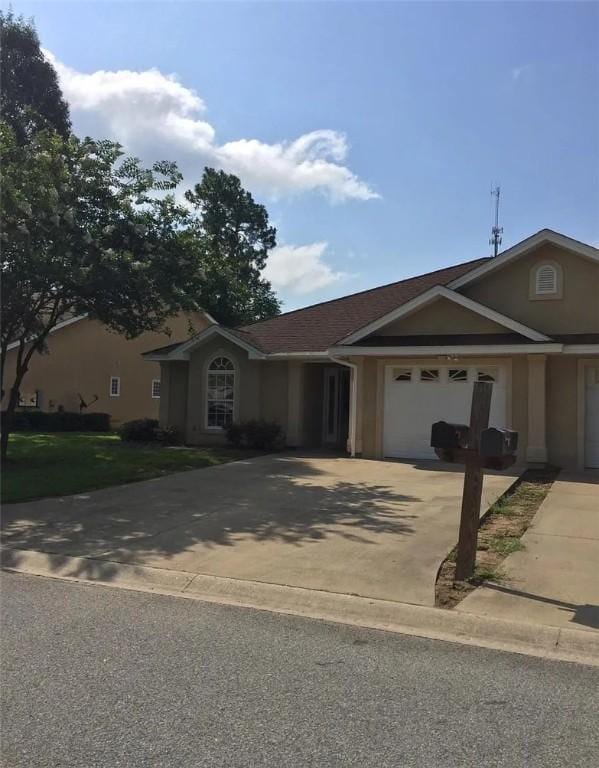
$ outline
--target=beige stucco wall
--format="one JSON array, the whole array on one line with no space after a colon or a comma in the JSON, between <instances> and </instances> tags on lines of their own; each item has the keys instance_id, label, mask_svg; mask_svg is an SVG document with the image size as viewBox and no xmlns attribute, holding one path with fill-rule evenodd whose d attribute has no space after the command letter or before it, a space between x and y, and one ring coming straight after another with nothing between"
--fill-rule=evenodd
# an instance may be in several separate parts
<instances>
[{"instance_id":1,"label":"beige stucco wall","mask_svg":"<svg viewBox=\"0 0 599 768\"><path fill-rule=\"evenodd\" d=\"M498 270L491 272L477 282L460 289L465 295L546 334L599 333L599 265L565 250L549 245L544 245L535 251ZM530 299L530 273L533 268L547 261L556 262L563 270L563 299Z\"/></svg>"},{"instance_id":2,"label":"beige stucco wall","mask_svg":"<svg viewBox=\"0 0 599 768\"><path fill-rule=\"evenodd\" d=\"M159 418L162 425L176 427L180 434L185 437L187 429L187 409L188 387L188 364L184 362L173 362L168 364L161 363L161 393Z\"/></svg>"},{"instance_id":3,"label":"beige stucco wall","mask_svg":"<svg viewBox=\"0 0 599 768\"><path fill-rule=\"evenodd\" d=\"M556 466L576 468L578 460L578 361L575 356L553 356L547 359L547 435L548 461Z\"/></svg>"},{"instance_id":4,"label":"beige stucco wall","mask_svg":"<svg viewBox=\"0 0 599 768\"><path fill-rule=\"evenodd\" d=\"M506 328L463 307L445 298L440 298L429 305L404 318L394 321L381 330L376 331L374 335L402 335L483 333L506 333Z\"/></svg>"},{"instance_id":5,"label":"beige stucco wall","mask_svg":"<svg viewBox=\"0 0 599 768\"><path fill-rule=\"evenodd\" d=\"M158 418L160 399L151 397L151 381L161 378L159 363L146 361L140 356L143 352L188 338L190 321L197 332L209 324L204 315L194 315L171 318L167 323L172 333L145 333L132 340L111 332L99 322L85 318L57 330L48 337L48 354L34 355L21 389L24 396L39 390L41 410L56 410L60 405L66 410L79 411L79 393L88 404L97 394L99 399L88 407L88 411L110 413L114 424L131 419L147 417ZM16 349L8 352L5 389L11 384L14 376ZM121 377L121 396L111 397L109 393L111 376Z\"/></svg>"},{"instance_id":6,"label":"beige stucco wall","mask_svg":"<svg viewBox=\"0 0 599 768\"><path fill-rule=\"evenodd\" d=\"M207 428L206 419L206 393L207 367L214 357L221 354L231 359L235 366L235 401L234 421L242 421L259 417L260 388L259 361L249 359L247 352L238 346L221 337L216 337L192 351L187 367L188 375L186 432L186 441L192 444L200 444L221 443L225 441L224 431Z\"/></svg>"}]
</instances>

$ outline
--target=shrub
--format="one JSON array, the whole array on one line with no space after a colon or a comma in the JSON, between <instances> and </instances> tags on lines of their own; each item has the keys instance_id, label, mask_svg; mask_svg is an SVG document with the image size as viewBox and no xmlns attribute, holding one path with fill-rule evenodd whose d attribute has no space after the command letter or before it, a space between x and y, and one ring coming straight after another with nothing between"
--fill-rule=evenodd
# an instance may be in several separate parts
<instances>
[{"instance_id":1,"label":"shrub","mask_svg":"<svg viewBox=\"0 0 599 768\"><path fill-rule=\"evenodd\" d=\"M146 418L129 421L124 423L118 427L117 432L122 441L131 442L158 443L165 445L172 445L179 444L181 441L179 433L176 427L169 426L165 427L160 427L159 422L155 419Z\"/></svg>"},{"instance_id":2,"label":"shrub","mask_svg":"<svg viewBox=\"0 0 599 768\"><path fill-rule=\"evenodd\" d=\"M101 432L110 431L110 415L105 413L81 413L64 411L46 412L35 410L29 411L18 411L13 414L12 431L31 431L48 432L71 431L92 431ZM2 412L2 424L5 424L5 412Z\"/></svg>"},{"instance_id":3,"label":"shrub","mask_svg":"<svg viewBox=\"0 0 599 768\"><path fill-rule=\"evenodd\" d=\"M262 419L254 419L244 422L231 424L227 431L227 440L234 447L238 448L243 447L258 450L270 451L279 450L283 448L285 444L285 436L283 431L281 425L274 421L269 421Z\"/></svg>"},{"instance_id":4,"label":"shrub","mask_svg":"<svg viewBox=\"0 0 599 768\"><path fill-rule=\"evenodd\" d=\"M182 441L179 431L175 426L168 426L166 427L158 427L155 431L157 441L164 445L180 445Z\"/></svg>"},{"instance_id":5,"label":"shrub","mask_svg":"<svg viewBox=\"0 0 599 768\"><path fill-rule=\"evenodd\" d=\"M117 428L117 433L122 441L133 442L157 442L156 434L159 427L159 422L155 419L145 418L143 419L138 419L125 422Z\"/></svg>"}]
</instances>

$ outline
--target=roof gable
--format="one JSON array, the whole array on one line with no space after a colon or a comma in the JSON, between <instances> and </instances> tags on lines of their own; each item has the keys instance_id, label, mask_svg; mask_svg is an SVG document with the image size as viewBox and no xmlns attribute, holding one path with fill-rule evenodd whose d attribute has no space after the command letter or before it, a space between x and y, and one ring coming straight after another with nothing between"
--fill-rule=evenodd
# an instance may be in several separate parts
<instances>
[{"instance_id":1,"label":"roof gable","mask_svg":"<svg viewBox=\"0 0 599 768\"><path fill-rule=\"evenodd\" d=\"M236 330L243 332L261 349L268 353L286 353L323 352L349 334L381 317L435 285L443 285L485 262L488 257L461 264L358 293L283 314L270 319L242 327Z\"/></svg>"},{"instance_id":2,"label":"roof gable","mask_svg":"<svg viewBox=\"0 0 599 768\"><path fill-rule=\"evenodd\" d=\"M475 301L453 291L443 286L434 286L434 287L396 308L387 314L343 339L340 343L345 345L356 343L394 321L407 316L441 299L449 300L501 326L534 341L549 341L547 336Z\"/></svg>"},{"instance_id":3,"label":"roof gable","mask_svg":"<svg viewBox=\"0 0 599 768\"><path fill-rule=\"evenodd\" d=\"M452 289L457 289L467 285L496 270L501 268L541 246L548 243L577 254L583 258L599 263L599 249L549 229L543 229L495 257L490 259L466 273L457 277L447 285Z\"/></svg>"}]
</instances>

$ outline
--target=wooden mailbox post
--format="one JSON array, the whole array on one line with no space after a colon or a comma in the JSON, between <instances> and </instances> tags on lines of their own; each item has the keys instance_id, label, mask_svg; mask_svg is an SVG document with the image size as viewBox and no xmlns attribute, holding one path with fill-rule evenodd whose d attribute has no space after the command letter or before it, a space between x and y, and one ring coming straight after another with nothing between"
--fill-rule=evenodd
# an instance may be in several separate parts
<instances>
[{"instance_id":1,"label":"wooden mailbox post","mask_svg":"<svg viewBox=\"0 0 599 768\"><path fill-rule=\"evenodd\" d=\"M454 424L438 422L432 426L431 444L439 458L446 461L464 463L465 471L457 554L455 580L462 581L471 577L474 573L483 483L483 471L485 467L499 470L509 468L515 461L515 452L517 445L517 432L488 428L492 393L492 382L474 382L470 421L470 425Z\"/></svg>"}]
</instances>

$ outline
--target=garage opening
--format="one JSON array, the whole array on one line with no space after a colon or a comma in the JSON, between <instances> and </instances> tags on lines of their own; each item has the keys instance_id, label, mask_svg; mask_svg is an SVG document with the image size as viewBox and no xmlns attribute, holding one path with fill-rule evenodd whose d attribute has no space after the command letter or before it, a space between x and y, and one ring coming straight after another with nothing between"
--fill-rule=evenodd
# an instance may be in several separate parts
<instances>
[{"instance_id":1,"label":"garage opening","mask_svg":"<svg viewBox=\"0 0 599 768\"><path fill-rule=\"evenodd\" d=\"M430 447L430 428L434 422L442 419L459 423L469 423L473 385L475 381L493 382L493 392L491 405L490 426L507 427L506 367L502 365L461 365L456 363L447 365L394 365L386 367L385 376L383 443L384 457L419 459L435 458L434 450Z\"/></svg>"}]
</instances>

